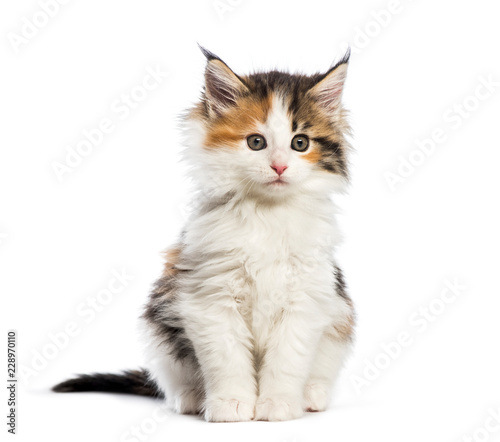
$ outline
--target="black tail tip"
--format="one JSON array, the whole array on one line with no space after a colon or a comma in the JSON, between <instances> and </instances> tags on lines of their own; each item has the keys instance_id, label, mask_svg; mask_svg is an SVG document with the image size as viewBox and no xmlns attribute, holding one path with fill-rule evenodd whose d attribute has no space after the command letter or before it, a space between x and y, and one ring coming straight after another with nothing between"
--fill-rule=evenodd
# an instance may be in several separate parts
<instances>
[{"instance_id":1,"label":"black tail tip","mask_svg":"<svg viewBox=\"0 0 500 442\"><path fill-rule=\"evenodd\" d=\"M55 385L51 388L51 391L61 393L79 391L75 389L75 384L74 380L68 380Z\"/></svg>"},{"instance_id":2,"label":"black tail tip","mask_svg":"<svg viewBox=\"0 0 500 442\"><path fill-rule=\"evenodd\" d=\"M138 370L128 370L118 374L106 373L82 374L62 382L52 387L52 391L60 393L77 392L99 392L120 393L158 397L162 397L162 393L153 381L149 379L148 372L143 369Z\"/></svg>"}]
</instances>

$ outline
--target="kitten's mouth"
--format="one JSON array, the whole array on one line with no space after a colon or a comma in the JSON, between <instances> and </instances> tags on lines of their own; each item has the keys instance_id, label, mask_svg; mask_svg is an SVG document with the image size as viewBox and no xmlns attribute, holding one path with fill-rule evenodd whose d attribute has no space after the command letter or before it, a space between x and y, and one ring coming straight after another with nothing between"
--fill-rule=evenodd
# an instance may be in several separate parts
<instances>
[{"instance_id":1,"label":"kitten's mouth","mask_svg":"<svg viewBox=\"0 0 500 442\"><path fill-rule=\"evenodd\" d=\"M267 184L270 186L276 187L280 187L284 186L288 184L287 182L280 178L277 178L277 179L270 181Z\"/></svg>"}]
</instances>

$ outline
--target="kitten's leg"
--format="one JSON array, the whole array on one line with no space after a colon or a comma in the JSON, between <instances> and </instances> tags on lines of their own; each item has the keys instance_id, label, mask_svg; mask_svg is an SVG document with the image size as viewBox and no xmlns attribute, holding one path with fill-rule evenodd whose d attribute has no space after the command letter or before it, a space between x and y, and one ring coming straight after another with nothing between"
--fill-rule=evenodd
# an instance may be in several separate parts
<instances>
[{"instance_id":1,"label":"kitten's leg","mask_svg":"<svg viewBox=\"0 0 500 442\"><path fill-rule=\"evenodd\" d=\"M253 419L257 392L253 352L253 343L250 331L232 295L221 294L214 298L209 296L210 302L203 301L187 302L185 311L186 323L186 330L193 344L203 377L205 388L205 402L204 407L206 420L216 422L247 421Z\"/></svg>"},{"instance_id":2,"label":"kitten's leg","mask_svg":"<svg viewBox=\"0 0 500 442\"><path fill-rule=\"evenodd\" d=\"M199 413L202 409L204 393L203 384L193 347L186 334L181 316L178 311L178 271L176 267L181 249L175 248L168 251L163 276L156 282L139 324L144 346L148 370L152 379L165 396L167 404L178 413L187 414Z\"/></svg>"},{"instance_id":3,"label":"kitten's leg","mask_svg":"<svg viewBox=\"0 0 500 442\"><path fill-rule=\"evenodd\" d=\"M197 368L191 360L175 360L170 354L165 354L149 364L151 375L159 387L164 393L168 406L180 414L197 414L202 411L203 399L203 385Z\"/></svg>"},{"instance_id":4,"label":"kitten's leg","mask_svg":"<svg viewBox=\"0 0 500 442\"><path fill-rule=\"evenodd\" d=\"M264 343L265 352L263 362L259 370L259 397L256 408L256 419L265 420L285 420L300 417L305 409L318 410L326 408L333 383L339 372L349 347L353 332L354 314L351 301L345 293L340 270L336 269L336 287L329 304L322 307L310 307L315 304L307 301L302 304L298 298L276 318L270 322L274 325L258 339Z\"/></svg>"},{"instance_id":5,"label":"kitten's leg","mask_svg":"<svg viewBox=\"0 0 500 442\"><path fill-rule=\"evenodd\" d=\"M316 354L304 392L305 398L305 409L308 411L324 411L328 406L331 400L331 391L338 376L345 360L350 351L352 345L349 337L339 335L333 326L333 330L325 331L322 336L318 346Z\"/></svg>"},{"instance_id":6,"label":"kitten's leg","mask_svg":"<svg viewBox=\"0 0 500 442\"><path fill-rule=\"evenodd\" d=\"M194 357L194 351L189 354L181 354L182 347L179 345L175 346L175 342L168 342L168 335L158 333L158 329L146 329L144 334L146 346L147 367L152 379L163 393L169 407L180 414L196 414L202 411L204 392L202 379L198 364ZM177 330L176 337L180 335Z\"/></svg>"},{"instance_id":7,"label":"kitten's leg","mask_svg":"<svg viewBox=\"0 0 500 442\"><path fill-rule=\"evenodd\" d=\"M203 385L197 363L194 358L194 353L185 357L181 357L175 351L171 344L162 342L156 345L154 356L149 361L149 369L151 376L155 381L158 386L163 392L168 406L179 414L196 414L202 412L203 398Z\"/></svg>"},{"instance_id":8,"label":"kitten's leg","mask_svg":"<svg viewBox=\"0 0 500 442\"><path fill-rule=\"evenodd\" d=\"M334 270L335 276L335 294L338 302L336 317L323 333L318 346L317 351L305 389L305 407L307 411L324 411L330 402L332 389L352 345L354 330L355 315L352 302L346 291L342 270L336 266Z\"/></svg>"},{"instance_id":9,"label":"kitten's leg","mask_svg":"<svg viewBox=\"0 0 500 442\"><path fill-rule=\"evenodd\" d=\"M306 315L301 309L285 311L273 321L273 325L259 339L264 343L265 353L259 368L259 396L256 406L256 419L274 421L286 420L298 418L303 414L304 406L304 389L322 330L314 327L314 316L310 314Z\"/></svg>"}]
</instances>

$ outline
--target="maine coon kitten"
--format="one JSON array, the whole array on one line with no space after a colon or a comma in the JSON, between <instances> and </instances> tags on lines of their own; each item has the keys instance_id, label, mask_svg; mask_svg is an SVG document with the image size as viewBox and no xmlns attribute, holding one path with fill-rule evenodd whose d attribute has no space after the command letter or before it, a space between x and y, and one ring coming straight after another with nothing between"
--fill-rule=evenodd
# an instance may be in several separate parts
<instances>
[{"instance_id":1,"label":"maine coon kitten","mask_svg":"<svg viewBox=\"0 0 500 442\"><path fill-rule=\"evenodd\" d=\"M350 348L353 335L353 306L345 291L342 273L331 254L339 239L331 193L343 189L347 183L348 125L341 101L349 54L325 73L306 76L273 71L242 76L236 74L218 57L202 48L206 57L205 88L200 101L185 117L186 156L198 187L198 205L176 244L167 252L164 272L154 287L142 318L146 339L148 370L129 371L119 375L102 374L84 375L57 385L54 391L112 391L165 397L168 403L179 413L203 413L207 421L287 420L300 417L304 411L323 411L328 406L334 382Z\"/></svg>"}]
</instances>

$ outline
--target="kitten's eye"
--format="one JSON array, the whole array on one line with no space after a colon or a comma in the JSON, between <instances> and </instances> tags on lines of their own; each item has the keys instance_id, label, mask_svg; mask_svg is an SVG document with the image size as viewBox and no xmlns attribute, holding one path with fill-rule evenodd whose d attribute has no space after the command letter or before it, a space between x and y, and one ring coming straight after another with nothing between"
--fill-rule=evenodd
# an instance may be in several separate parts
<instances>
[{"instance_id":1,"label":"kitten's eye","mask_svg":"<svg viewBox=\"0 0 500 442\"><path fill-rule=\"evenodd\" d=\"M247 139L247 143L250 149L257 151L266 148L267 144L266 139L262 136L258 134L250 135Z\"/></svg>"},{"instance_id":2,"label":"kitten's eye","mask_svg":"<svg viewBox=\"0 0 500 442\"><path fill-rule=\"evenodd\" d=\"M309 146L309 138L305 135L296 135L292 140L291 144L291 148L296 151L303 152L307 150Z\"/></svg>"}]
</instances>

